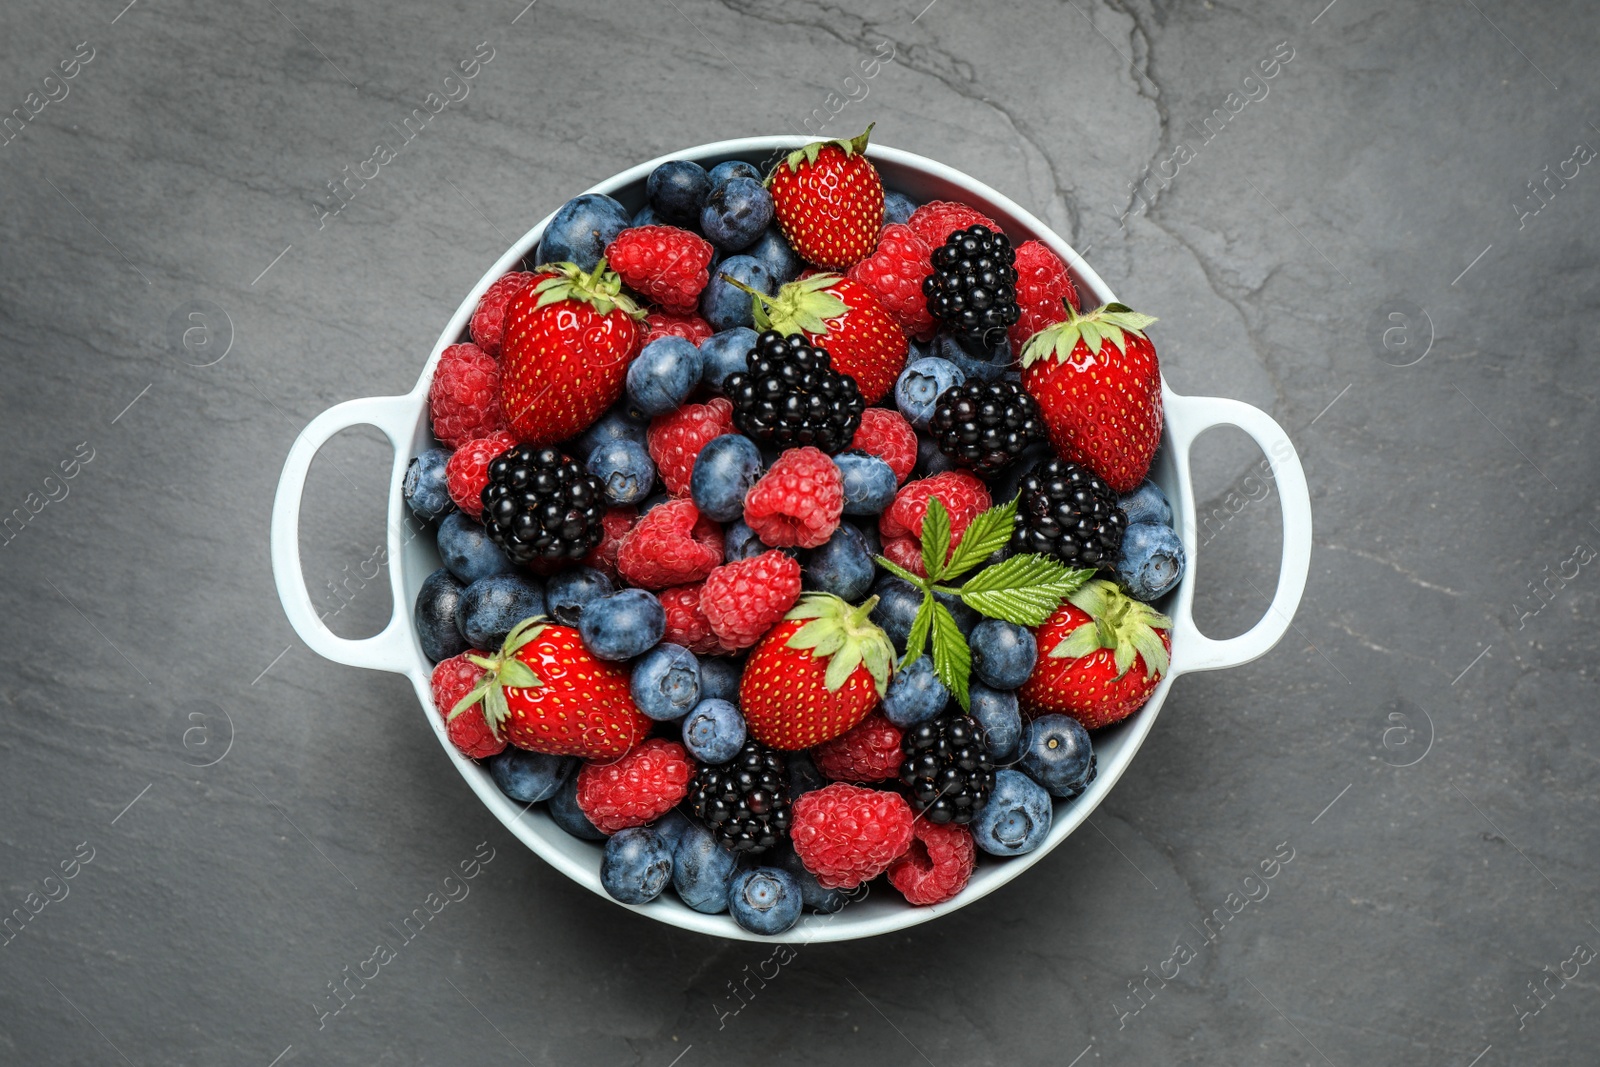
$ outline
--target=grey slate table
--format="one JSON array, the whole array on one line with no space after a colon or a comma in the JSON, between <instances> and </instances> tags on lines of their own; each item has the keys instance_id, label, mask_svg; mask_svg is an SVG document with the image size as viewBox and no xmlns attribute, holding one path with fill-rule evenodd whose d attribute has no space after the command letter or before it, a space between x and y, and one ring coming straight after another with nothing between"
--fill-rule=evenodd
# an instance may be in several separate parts
<instances>
[{"instance_id":1,"label":"grey slate table","mask_svg":"<svg viewBox=\"0 0 1600 1067\"><path fill-rule=\"evenodd\" d=\"M1304 0L754 3L576 4L573 0L207 4L187 0L14 0L0 14L3 207L0 315L4 618L0 620L0 900L28 912L0 946L0 1062L22 1064L1006 1064L1591 1064L1596 1054L1596 844L1596 368L1600 92L1592 64L1600 13L1583 2ZM277 605L266 554L268 508L285 450L310 417L340 399L409 389L444 319L509 239L576 191L636 161L710 139L811 128L848 136L875 118L878 141L945 159L1023 202L1069 238L1128 301L1154 313L1165 373L1179 392L1232 395L1268 409L1294 435L1311 481L1317 526L1311 583L1290 638L1253 666L1179 682L1146 748L1093 822L1026 876L978 904L897 937L804 949L773 977L767 947L716 942L631 916L571 884L504 833L445 763L405 682L323 663L294 639ZM336 439L314 466L303 541L314 594L349 636L373 632L390 611L378 567L387 449L369 430ZM1221 430L1200 445L1199 621L1218 637L1254 623L1274 582L1278 515L1242 435ZM491 861L339 1014L323 1017L328 991L483 842ZM327 185L364 160L462 61L489 54L471 80L338 214ZM1243 905L1244 879L1276 854L1293 856Z\"/></svg>"}]
</instances>

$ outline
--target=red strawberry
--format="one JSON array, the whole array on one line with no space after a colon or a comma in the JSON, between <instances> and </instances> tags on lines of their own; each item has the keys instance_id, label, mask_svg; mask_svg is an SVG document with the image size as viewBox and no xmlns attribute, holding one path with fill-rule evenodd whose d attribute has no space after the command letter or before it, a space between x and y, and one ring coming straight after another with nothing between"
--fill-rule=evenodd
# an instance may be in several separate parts
<instances>
[{"instance_id":1,"label":"red strawberry","mask_svg":"<svg viewBox=\"0 0 1600 1067\"><path fill-rule=\"evenodd\" d=\"M622 231L605 250L606 259L626 284L669 313L688 315L696 310L700 294L709 280L708 268L714 253L714 247L698 235L670 226L639 226Z\"/></svg>"},{"instance_id":2,"label":"red strawberry","mask_svg":"<svg viewBox=\"0 0 1600 1067\"><path fill-rule=\"evenodd\" d=\"M931 251L943 245L952 232L981 224L996 234L1004 232L1003 227L980 212L963 204L946 201L932 201L917 208L907 221L907 225L927 243Z\"/></svg>"},{"instance_id":3,"label":"red strawberry","mask_svg":"<svg viewBox=\"0 0 1600 1067\"><path fill-rule=\"evenodd\" d=\"M1112 582L1097 578L1085 584L1034 631L1040 655L1032 674L1017 693L1024 715L1030 719L1044 714L1059 713L1071 716L1091 730L1123 720L1147 701L1169 666L1171 621L1149 606L1126 595Z\"/></svg>"},{"instance_id":4,"label":"red strawberry","mask_svg":"<svg viewBox=\"0 0 1600 1067\"><path fill-rule=\"evenodd\" d=\"M1015 288L1020 315L1018 322L1009 329L1008 336L1014 352L1021 352L1031 337L1041 330L1066 318L1064 300L1075 309L1079 307L1079 296L1065 264L1048 247L1036 240L1028 240L1015 250L1015 267L1018 277Z\"/></svg>"},{"instance_id":5,"label":"red strawberry","mask_svg":"<svg viewBox=\"0 0 1600 1067\"><path fill-rule=\"evenodd\" d=\"M641 330L636 320L643 314L622 291L622 281L601 259L592 273L568 262L540 269L550 275L516 294L507 308L502 343L502 407L509 426L521 442L542 445L565 440L587 428L622 395L628 364L640 347Z\"/></svg>"},{"instance_id":6,"label":"red strawberry","mask_svg":"<svg viewBox=\"0 0 1600 1067\"><path fill-rule=\"evenodd\" d=\"M647 315L645 321L645 333L640 347L664 336L675 336L688 340L697 346L716 332L702 317L692 312L685 314L676 314L665 311L654 311Z\"/></svg>"},{"instance_id":7,"label":"red strawberry","mask_svg":"<svg viewBox=\"0 0 1600 1067\"><path fill-rule=\"evenodd\" d=\"M938 326L929 310L927 298L923 291L923 280L932 273L931 248L915 231L903 224L889 224L882 229L876 251L850 268L848 277L862 284L872 292L906 332L919 340L930 340Z\"/></svg>"},{"instance_id":8,"label":"red strawberry","mask_svg":"<svg viewBox=\"0 0 1600 1067\"><path fill-rule=\"evenodd\" d=\"M835 274L819 272L786 284L772 297L734 281L735 285L756 297L754 319L757 331L773 329L785 335L802 334L809 343L826 349L833 368L854 378L867 405L874 404L892 389L907 361L909 345L904 331L869 289L860 282Z\"/></svg>"},{"instance_id":9,"label":"red strawberry","mask_svg":"<svg viewBox=\"0 0 1600 1067\"><path fill-rule=\"evenodd\" d=\"M809 262L826 268L845 269L869 255L876 243L884 216L884 194L880 175L864 155L872 126L852 140L817 141L793 152L775 166L765 181L773 200L775 217L782 233L797 254Z\"/></svg>"},{"instance_id":10,"label":"red strawberry","mask_svg":"<svg viewBox=\"0 0 1600 1067\"><path fill-rule=\"evenodd\" d=\"M885 632L867 619L878 600L874 596L858 608L831 594L810 593L757 643L746 662L740 684L740 701L750 734L764 744L784 751L814 747L851 729L878 705L888 686L895 651Z\"/></svg>"},{"instance_id":11,"label":"red strawberry","mask_svg":"<svg viewBox=\"0 0 1600 1067\"><path fill-rule=\"evenodd\" d=\"M1155 349L1142 330L1156 320L1115 302L1082 315L1064 304L1065 320L1034 335L1022 352L1022 385L1039 402L1052 446L1060 457L1092 469L1117 493L1129 493L1145 479L1160 439L1163 422L1160 373Z\"/></svg>"},{"instance_id":12,"label":"red strawberry","mask_svg":"<svg viewBox=\"0 0 1600 1067\"><path fill-rule=\"evenodd\" d=\"M486 672L476 685L450 712L451 718L468 713L481 699L484 718L496 734L517 747L548 754L611 760L628 752L648 735L653 723L638 710L631 697L628 670L622 665L600 660L586 649L576 629L533 618L520 623L508 635L501 650L493 656L472 658Z\"/></svg>"}]
</instances>

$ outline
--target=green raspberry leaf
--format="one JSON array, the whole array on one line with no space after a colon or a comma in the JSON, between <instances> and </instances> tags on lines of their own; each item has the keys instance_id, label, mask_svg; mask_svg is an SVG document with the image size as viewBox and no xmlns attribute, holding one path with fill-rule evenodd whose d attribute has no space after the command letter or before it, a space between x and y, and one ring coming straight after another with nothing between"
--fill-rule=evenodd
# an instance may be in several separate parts
<instances>
[{"instance_id":1,"label":"green raspberry leaf","mask_svg":"<svg viewBox=\"0 0 1600 1067\"><path fill-rule=\"evenodd\" d=\"M955 697L964 711L970 710L969 682L971 670L971 651L952 615L942 604L934 602L932 613L932 644L935 673Z\"/></svg>"},{"instance_id":2,"label":"green raspberry leaf","mask_svg":"<svg viewBox=\"0 0 1600 1067\"><path fill-rule=\"evenodd\" d=\"M937 581L944 576L946 561L952 536L952 527L949 514L944 504L936 496L929 499L922 527L921 542L922 559L930 581Z\"/></svg>"},{"instance_id":3,"label":"green raspberry leaf","mask_svg":"<svg viewBox=\"0 0 1600 1067\"><path fill-rule=\"evenodd\" d=\"M926 594L915 616L907 638L906 653L902 661L902 669L921 656L925 650L933 623L936 602L932 596Z\"/></svg>"},{"instance_id":4,"label":"green raspberry leaf","mask_svg":"<svg viewBox=\"0 0 1600 1067\"><path fill-rule=\"evenodd\" d=\"M1014 530L1018 499L1014 498L1005 504L987 510L976 517L966 530L960 543L951 555L940 577L945 580L956 578L978 566L991 555L1009 543Z\"/></svg>"},{"instance_id":5,"label":"green raspberry leaf","mask_svg":"<svg viewBox=\"0 0 1600 1067\"><path fill-rule=\"evenodd\" d=\"M911 584L920 590L927 591L927 584L925 580L881 555L874 556L877 564L895 576Z\"/></svg>"},{"instance_id":6,"label":"green raspberry leaf","mask_svg":"<svg viewBox=\"0 0 1600 1067\"><path fill-rule=\"evenodd\" d=\"M1062 599L1078 591L1093 575L1093 571L1072 569L1055 560L1037 554L1021 554L980 572L962 586L959 597L969 606L983 614L1019 625L1034 626L1041 624L1056 610Z\"/></svg>"}]
</instances>

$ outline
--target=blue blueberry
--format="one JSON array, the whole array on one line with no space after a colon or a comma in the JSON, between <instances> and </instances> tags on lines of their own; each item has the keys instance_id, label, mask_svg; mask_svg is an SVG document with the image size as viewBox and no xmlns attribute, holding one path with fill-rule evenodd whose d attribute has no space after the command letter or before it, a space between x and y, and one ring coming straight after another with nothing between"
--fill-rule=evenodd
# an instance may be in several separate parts
<instances>
[{"instance_id":1,"label":"blue blueberry","mask_svg":"<svg viewBox=\"0 0 1600 1067\"><path fill-rule=\"evenodd\" d=\"M879 579L873 591L880 598L870 615L870 620L883 629L897 650L903 655L914 618L922 603L922 593L906 581L891 575L885 575Z\"/></svg>"},{"instance_id":2,"label":"blue blueberry","mask_svg":"<svg viewBox=\"0 0 1600 1067\"><path fill-rule=\"evenodd\" d=\"M646 183L646 194L648 202L660 219L671 225L693 229L698 224L700 213L711 190L711 179L703 167L691 161L673 160L660 165L651 172Z\"/></svg>"},{"instance_id":3,"label":"blue blueberry","mask_svg":"<svg viewBox=\"0 0 1600 1067\"><path fill-rule=\"evenodd\" d=\"M1031 674L1037 658L1037 644L1033 633L1027 628L998 619L984 619L976 624L971 634L972 668L978 679L994 689L1011 690L1019 688Z\"/></svg>"},{"instance_id":4,"label":"blue blueberry","mask_svg":"<svg viewBox=\"0 0 1600 1067\"><path fill-rule=\"evenodd\" d=\"M436 540L438 551L442 562L455 578L464 584L470 584L490 575L516 573L516 566L490 538L480 523L461 512L457 511L446 515L439 525Z\"/></svg>"},{"instance_id":5,"label":"blue blueberry","mask_svg":"<svg viewBox=\"0 0 1600 1067\"><path fill-rule=\"evenodd\" d=\"M611 595L592 600L584 607L579 622L580 635L586 647L598 658L620 662L639 656L660 642L665 633L666 617L664 608L654 595L641 589L627 588Z\"/></svg>"},{"instance_id":6,"label":"blue blueberry","mask_svg":"<svg viewBox=\"0 0 1600 1067\"><path fill-rule=\"evenodd\" d=\"M762 174L755 166L742 160L729 160L713 167L710 171L708 176L713 189L718 186L736 177L742 177L762 181Z\"/></svg>"},{"instance_id":7,"label":"blue blueberry","mask_svg":"<svg viewBox=\"0 0 1600 1067\"><path fill-rule=\"evenodd\" d=\"M1115 567L1117 580L1131 597L1144 601L1153 601L1174 588L1182 578L1186 560L1184 547L1178 535L1168 526L1142 522L1129 525L1124 533L1120 554Z\"/></svg>"},{"instance_id":8,"label":"blue blueberry","mask_svg":"<svg viewBox=\"0 0 1600 1067\"><path fill-rule=\"evenodd\" d=\"M849 523L842 523L824 544L811 551L802 572L809 588L836 595L853 604L865 599L871 588L878 569L873 556L859 530Z\"/></svg>"},{"instance_id":9,"label":"blue blueberry","mask_svg":"<svg viewBox=\"0 0 1600 1067\"><path fill-rule=\"evenodd\" d=\"M924 434L918 437L918 458L913 473L914 478L924 478L946 471L955 469L955 464L937 445L932 437Z\"/></svg>"},{"instance_id":10,"label":"blue blueberry","mask_svg":"<svg viewBox=\"0 0 1600 1067\"><path fill-rule=\"evenodd\" d=\"M682 733L685 747L693 757L703 763L714 765L728 762L738 754L746 739L746 723L739 711L728 699L701 699L684 719Z\"/></svg>"},{"instance_id":11,"label":"blue blueberry","mask_svg":"<svg viewBox=\"0 0 1600 1067\"><path fill-rule=\"evenodd\" d=\"M741 254L728 257L711 274L710 279L700 298L700 312L715 331L723 331L738 326L753 326L753 307L751 295L730 283L732 279L768 295L775 294L777 287L772 275L764 265L750 256Z\"/></svg>"},{"instance_id":12,"label":"blue blueberry","mask_svg":"<svg viewBox=\"0 0 1600 1067\"><path fill-rule=\"evenodd\" d=\"M725 251L736 252L748 247L766 230L773 217L773 200L761 181L747 177L734 177L712 189L700 214L701 229L712 244Z\"/></svg>"},{"instance_id":13,"label":"blue blueberry","mask_svg":"<svg viewBox=\"0 0 1600 1067\"><path fill-rule=\"evenodd\" d=\"M890 722L903 729L929 720L940 714L949 702L951 694L935 673L931 658L925 653L895 673L880 706L883 713Z\"/></svg>"},{"instance_id":14,"label":"blue blueberry","mask_svg":"<svg viewBox=\"0 0 1600 1067\"><path fill-rule=\"evenodd\" d=\"M732 702L737 700L743 666L741 661L725 656L709 656L701 659L701 700L718 699Z\"/></svg>"},{"instance_id":15,"label":"blue blueberry","mask_svg":"<svg viewBox=\"0 0 1600 1067\"><path fill-rule=\"evenodd\" d=\"M690 484L691 498L701 514L715 521L725 523L739 518L743 513L745 495L761 476L762 460L759 448L748 438L739 434L726 434L713 439L704 446L695 461Z\"/></svg>"},{"instance_id":16,"label":"blue blueberry","mask_svg":"<svg viewBox=\"0 0 1600 1067\"><path fill-rule=\"evenodd\" d=\"M632 440L620 440L600 445L589 454L586 464L586 470L600 480L608 503L619 506L636 504L646 498L655 484L656 471L646 446Z\"/></svg>"},{"instance_id":17,"label":"blue blueberry","mask_svg":"<svg viewBox=\"0 0 1600 1067\"><path fill-rule=\"evenodd\" d=\"M781 933L791 928L799 919L803 903L800 885L788 871L773 867L760 867L737 874L731 881L728 892L728 910L738 925L751 932L770 935Z\"/></svg>"},{"instance_id":18,"label":"blue blueberry","mask_svg":"<svg viewBox=\"0 0 1600 1067\"><path fill-rule=\"evenodd\" d=\"M581 762L578 758L532 752L512 746L486 760L491 777L503 793L513 800L526 804L547 800L554 795L575 771Z\"/></svg>"},{"instance_id":19,"label":"blue blueberry","mask_svg":"<svg viewBox=\"0 0 1600 1067\"><path fill-rule=\"evenodd\" d=\"M578 805L576 799L577 773L572 773L555 793L549 797L546 809L553 822L569 834L584 840L598 841L606 838L605 834L593 825Z\"/></svg>"},{"instance_id":20,"label":"blue blueberry","mask_svg":"<svg viewBox=\"0 0 1600 1067\"><path fill-rule=\"evenodd\" d=\"M894 391L896 403L901 413L919 430L926 431L938 397L947 389L965 381L964 373L946 358L926 357L912 362L900 375Z\"/></svg>"},{"instance_id":21,"label":"blue blueberry","mask_svg":"<svg viewBox=\"0 0 1600 1067\"><path fill-rule=\"evenodd\" d=\"M430 661L438 662L467 651L470 646L457 625L456 619L464 588L446 568L440 568L429 575L419 589L414 612L415 624L422 649Z\"/></svg>"},{"instance_id":22,"label":"blue blueberry","mask_svg":"<svg viewBox=\"0 0 1600 1067\"><path fill-rule=\"evenodd\" d=\"M791 875L799 885L803 903L806 908L816 912L831 913L839 911L852 901L851 895L844 890L823 888L814 874L807 870L792 848L782 848L771 860Z\"/></svg>"},{"instance_id":23,"label":"blue blueberry","mask_svg":"<svg viewBox=\"0 0 1600 1067\"><path fill-rule=\"evenodd\" d=\"M614 199L603 194L590 193L581 195L567 202L555 213L540 240L536 257L540 264L571 262L586 271L593 271L605 249L632 222L626 210Z\"/></svg>"},{"instance_id":24,"label":"blue blueberry","mask_svg":"<svg viewBox=\"0 0 1600 1067\"><path fill-rule=\"evenodd\" d=\"M1024 854L1033 850L1043 843L1050 830L1053 813L1050 795L1045 789L1021 772L1010 768L997 769L995 786L987 803L970 824L976 846L993 855L1006 857Z\"/></svg>"},{"instance_id":25,"label":"blue blueberry","mask_svg":"<svg viewBox=\"0 0 1600 1067\"><path fill-rule=\"evenodd\" d=\"M728 525L724 535L725 562L732 562L752 558L773 549L761 541L753 529L741 520ZM793 558L799 556L795 548L786 548L781 550Z\"/></svg>"},{"instance_id":26,"label":"blue blueberry","mask_svg":"<svg viewBox=\"0 0 1600 1067\"><path fill-rule=\"evenodd\" d=\"M1089 731L1073 717L1059 714L1044 715L1028 724L1023 733L1019 769L1054 796L1070 799L1079 795L1096 776L1096 762Z\"/></svg>"},{"instance_id":27,"label":"blue blueberry","mask_svg":"<svg viewBox=\"0 0 1600 1067\"><path fill-rule=\"evenodd\" d=\"M861 533L869 551L876 555L881 554L882 540L875 517L866 522L854 524Z\"/></svg>"},{"instance_id":28,"label":"blue blueberry","mask_svg":"<svg viewBox=\"0 0 1600 1067\"><path fill-rule=\"evenodd\" d=\"M701 825L692 821L681 811L675 808L670 810L650 825L662 838L670 849L675 851L683 837L691 827Z\"/></svg>"},{"instance_id":29,"label":"blue blueberry","mask_svg":"<svg viewBox=\"0 0 1600 1067\"><path fill-rule=\"evenodd\" d=\"M673 498L663 490L645 500L639 509L639 516L641 517L659 505L670 502Z\"/></svg>"},{"instance_id":30,"label":"blue blueberry","mask_svg":"<svg viewBox=\"0 0 1600 1067\"><path fill-rule=\"evenodd\" d=\"M908 197L901 193L891 190L885 190L884 199L885 223L906 223L918 205Z\"/></svg>"},{"instance_id":31,"label":"blue blueberry","mask_svg":"<svg viewBox=\"0 0 1600 1067\"><path fill-rule=\"evenodd\" d=\"M549 615L563 625L576 627L586 604L597 598L611 595L615 590L611 578L603 572L590 567L574 567L559 572L548 579L546 585L546 604Z\"/></svg>"},{"instance_id":32,"label":"blue blueberry","mask_svg":"<svg viewBox=\"0 0 1600 1067\"><path fill-rule=\"evenodd\" d=\"M787 777L791 802L805 793L823 788L831 783L816 767L809 753L805 751L785 753Z\"/></svg>"},{"instance_id":33,"label":"blue blueberry","mask_svg":"<svg viewBox=\"0 0 1600 1067\"><path fill-rule=\"evenodd\" d=\"M843 512L847 515L860 516L877 516L889 507L897 492L898 484L894 471L885 460L858 449L852 449L835 455L834 461L842 476L844 496Z\"/></svg>"},{"instance_id":34,"label":"blue blueberry","mask_svg":"<svg viewBox=\"0 0 1600 1067\"><path fill-rule=\"evenodd\" d=\"M600 869L602 885L610 895L622 903L636 905L645 904L659 896L671 879L673 871L673 853L659 833L648 827L632 827L620 831L607 839Z\"/></svg>"},{"instance_id":35,"label":"blue blueberry","mask_svg":"<svg viewBox=\"0 0 1600 1067\"><path fill-rule=\"evenodd\" d=\"M502 645L508 632L523 620L544 614L546 609L544 590L536 579L513 574L484 577L466 587L458 606L457 622L461 632L475 649L496 650Z\"/></svg>"},{"instance_id":36,"label":"blue blueberry","mask_svg":"<svg viewBox=\"0 0 1600 1067\"><path fill-rule=\"evenodd\" d=\"M805 264L793 250L778 228L774 226L770 228L743 252L766 268L775 285L783 285L798 278Z\"/></svg>"},{"instance_id":37,"label":"blue blueberry","mask_svg":"<svg viewBox=\"0 0 1600 1067\"><path fill-rule=\"evenodd\" d=\"M697 823L685 829L674 850L672 860L672 884L682 902L695 911L715 915L728 909L729 885L737 870L738 860L735 854L720 845L711 831Z\"/></svg>"},{"instance_id":38,"label":"blue blueberry","mask_svg":"<svg viewBox=\"0 0 1600 1067\"><path fill-rule=\"evenodd\" d=\"M628 396L642 414L653 417L669 413L680 407L700 381L704 362L699 350L692 342L676 336L667 335L650 342L629 365L626 378Z\"/></svg>"},{"instance_id":39,"label":"blue blueberry","mask_svg":"<svg viewBox=\"0 0 1600 1067\"><path fill-rule=\"evenodd\" d=\"M445 466L451 454L448 449L433 448L424 451L409 461L402 485L404 499L415 515L424 522L435 520L455 508L448 492Z\"/></svg>"},{"instance_id":40,"label":"blue blueberry","mask_svg":"<svg viewBox=\"0 0 1600 1067\"><path fill-rule=\"evenodd\" d=\"M624 440L646 445L649 419L625 400L607 411L579 438L575 454L586 456L602 445Z\"/></svg>"},{"instance_id":41,"label":"blue blueberry","mask_svg":"<svg viewBox=\"0 0 1600 1067\"><path fill-rule=\"evenodd\" d=\"M975 352L963 342L944 334L936 335L933 343L934 355L952 363L969 379L992 381L999 379L1011 366L1014 361L1008 340L1002 340L992 348Z\"/></svg>"},{"instance_id":42,"label":"blue blueberry","mask_svg":"<svg viewBox=\"0 0 1600 1067\"><path fill-rule=\"evenodd\" d=\"M1126 514L1128 525L1151 523L1172 527L1175 523L1172 508L1164 492L1152 481L1147 479L1133 491L1120 497L1118 502Z\"/></svg>"},{"instance_id":43,"label":"blue blueberry","mask_svg":"<svg viewBox=\"0 0 1600 1067\"><path fill-rule=\"evenodd\" d=\"M654 209L648 203L633 215L629 228L636 228L645 226L662 225L666 224L656 213Z\"/></svg>"},{"instance_id":44,"label":"blue blueberry","mask_svg":"<svg viewBox=\"0 0 1600 1067\"><path fill-rule=\"evenodd\" d=\"M1011 762L1016 756L1023 728L1016 692L997 690L974 680L969 686L970 714L984 730L992 759L997 765Z\"/></svg>"},{"instance_id":45,"label":"blue blueberry","mask_svg":"<svg viewBox=\"0 0 1600 1067\"><path fill-rule=\"evenodd\" d=\"M700 673L698 658L686 648L672 643L661 643L639 658L634 665L630 685L632 698L642 713L656 721L673 721L681 718L699 703Z\"/></svg>"},{"instance_id":46,"label":"blue blueberry","mask_svg":"<svg viewBox=\"0 0 1600 1067\"><path fill-rule=\"evenodd\" d=\"M708 388L719 393L724 392L724 383L729 374L748 370L748 355L754 348L758 335L752 328L740 326L717 333L701 343L700 350L704 363L701 383Z\"/></svg>"}]
</instances>

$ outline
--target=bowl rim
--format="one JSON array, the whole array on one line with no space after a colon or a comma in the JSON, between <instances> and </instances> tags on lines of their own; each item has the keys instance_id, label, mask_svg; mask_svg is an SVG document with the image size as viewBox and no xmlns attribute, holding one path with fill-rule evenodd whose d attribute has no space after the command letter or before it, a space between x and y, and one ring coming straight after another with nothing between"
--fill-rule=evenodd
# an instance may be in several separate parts
<instances>
[{"instance_id":1,"label":"bowl rim","mask_svg":"<svg viewBox=\"0 0 1600 1067\"><path fill-rule=\"evenodd\" d=\"M1173 664L1148 701L1133 717L1097 733L1117 745L1110 759L1099 759L1096 780L1076 799L1053 802L1052 826L1044 842L1030 853L983 865L963 892L936 907L901 904L890 911L807 913L792 929L776 935L754 934L738 926L726 912L712 915L694 911L667 893L645 905L621 904L604 891L595 859L585 861L552 843L568 837L544 812L511 800L496 787L486 768L456 751L431 703L430 665L415 633L405 581L405 546L425 527L404 506L401 485L410 456L432 437L426 397L441 353L463 337L481 296L492 283L533 253L554 212L539 220L490 266L446 323L413 388L406 395L346 402L348 406L370 405L374 414L347 420L381 423L395 444L387 518L393 619L382 633L358 643L336 639L317 649L327 655L327 645L382 647L383 654L364 664L408 676L440 746L479 798L508 831L563 874L608 901L677 927L732 940L772 943L830 942L880 935L918 925L989 895L1039 862L1088 819L1113 788L1144 743L1176 678L1190 671L1236 665L1263 653L1280 635L1256 640L1250 652L1225 662L1213 650L1210 660L1179 658L1178 649L1186 642L1211 645L1242 644L1265 625L1221 644L1201 635L1190 617L1194 588L1195 509L1186 446L1199 429L1223 423L1244 427L1265 447L1264 436L1245 427L1245 411L1287 438L1266 413L1229 399L1179 396L1161 378L1165 420L1157 463L1171 467L1169 495L1190 564L1176 589L1163 598L1172 618ZM1062 258L1084 297L1100 304L1116 300L1110 288L1069 243L1040 219L989 185L938 161L904 150L872 143L868 158L942 182L981 200L1006 228L1040 241ZM645 179L660 163L686 158L707 164L729 158L757 159L805 145L809 138L783 135L721 140L687 148L633 165L583 191L610 195ZM279 543L280 508L275 507L273 555L281 596L298 631L307 636L296 616L279 556L298 553L297 526L286 526L297 542L287 547ZM1285 550L1279 597L1292 617L1301 592L1284 599L1282 590L1289 563L1289 510L1285 503ZM1304 481L1291 443L1286 457L1268 457L1291 465L1295 478L1280 491L1304 493ZM292 449L278 493L281 506L296 454ZM1305 565L1309 562L1309 500L1304 517Z\"/></svg>"}]
</instances>

